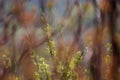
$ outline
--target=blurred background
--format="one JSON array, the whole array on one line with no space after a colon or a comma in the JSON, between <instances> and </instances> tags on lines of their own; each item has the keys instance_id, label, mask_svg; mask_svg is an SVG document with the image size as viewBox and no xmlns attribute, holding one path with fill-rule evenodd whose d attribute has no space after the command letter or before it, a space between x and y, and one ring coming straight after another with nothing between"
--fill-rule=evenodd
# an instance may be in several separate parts
<instances>
[{"instance_id":1,"label":"blurred background","mask_svg":"<svg viewBox=\"0 0 120 80\"><path fill-rule=\"evenodd\" d=\"M120 80L120 0L0 0L0 80Z\"/></svg>"}]
</instances>

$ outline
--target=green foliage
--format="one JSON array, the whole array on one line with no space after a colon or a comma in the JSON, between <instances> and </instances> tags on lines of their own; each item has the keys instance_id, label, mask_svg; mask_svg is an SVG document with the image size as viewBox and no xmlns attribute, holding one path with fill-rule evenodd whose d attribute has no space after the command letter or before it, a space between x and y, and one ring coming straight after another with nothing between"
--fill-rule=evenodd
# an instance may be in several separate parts
<instances>
[{"instance_id":1,"label":"green foliage","mask_svg":"<svg viewBox=\"0 0 120 80\"><path fill-rule=\"evenodd\" d=\"M111 51L112 45L111 43L106 43L106 45L105 46L107 51Z\"/></svg>"},{"instance_id":2,"label":"green foliage","mask_svg":"<svg viewBox=\"0 0 120 80\"><path fill-rule=\"evenodd\" d=\"M77 73L74 71L71 70L67 72L67 79L70 80L77 80Z\"/></svg>"},{"instance_id":3,"label":"green foliage","mask_svg":"<svg viewBox=\"0 0 120 80\"><path fill-rule=\"evenodd\" d=\"M52 32L51 27L48 23L47 25L44 29L44 33L45 32L48 39L46 42L47 47L46 48L47 52L50 54L54 65L53 66L55 67L53 67L55 71L55 72L53 71L52 73L50 70L50 66L52 65L47 64L45 58L41 57L43 58L40 57L33 51L31 55L33 62L36 66L37 67L37 71L35 72L35 76L36 80L51 80L52 75L56 75L56 76L58 75L60 80L76 80L78 79L78 75L76 71L74 70L76 66L77 66L81 63L82 59L82 53L81 51L77 51L73 56L70 61L71 62L65 63L60 60L57 60L56 55L57 54L55 42L52 38ZM56 64L57 63L59 64Z\"/></svg>"},{"instance_id":4,"label":"green foliage","mask_svg":"<svg viewBox=\"0 0 120 80\"><path fill-rule=\"evenodd\" d=\"M56 55L56 49L54 48L56 48L54 40L52 40L52 34L51 27L48 23L47 25L44 29L44 33L45 32L48 39L46 43L47 47L48 54L49 52L51 56L51 57L55 57Z\"/></svg>"},{"instance_id":5,"label":"green foliage","mask_svg":"<svg viewBox=\"0 0 120 80\"><path fill-rule=\"evenodd\" d=\"M83 52L79 51L75 53L74 58L73 56L70 62L69 66L71 69L72 71L75 67L76 65L77 67L78 63L79 65L82 59L82 53Z\"/></svg>"},{"instance_id":6,"label":"green foliage","mask_svg":"<svg viewBox=\"0 0 120 80\"><path fill-rule=\"evenodd\" d=\"M38 80L50 80L50 76L51 74L49 66L49 63L48 65L46 61L45 58L41 57L40 57L33 52L31 57L32 57L33 62L37 68L37 71L35 73L35 79Z\"/></svg>"}]
</instances>

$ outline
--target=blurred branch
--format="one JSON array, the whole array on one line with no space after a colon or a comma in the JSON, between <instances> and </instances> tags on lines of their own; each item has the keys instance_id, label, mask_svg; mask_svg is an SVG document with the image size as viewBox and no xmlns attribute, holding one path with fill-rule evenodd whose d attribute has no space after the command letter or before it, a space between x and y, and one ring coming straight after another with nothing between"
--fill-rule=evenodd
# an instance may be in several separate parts
<instances>
[{"instance_id":1,"label":"blurred branch","mask_svg":"<svg viewBox=\"0 0 120 80\"><path fill-rule=\"evenodd\" d=\"M80 36L81 36L81 23L82 23L82 20L81 20L82 18L81 18L81 14L80 11L78 11L78 15L77 16L78 16L78 20L77 20L77 28L75 34L74 34L74 38L73 41L70 47L69 51L68 51L69 57L70 55L73 56L70 54L75 53L73 51L74 48L73 47L78 46L80 48L81 45L80 45ZM76 6L79 7L79 3L78 3L78 0L75 0L75 4L74 5ZM79 10L79 9L78 10ZM80 45L80 46L79 46Z\"/></svg>"}]
</instances>

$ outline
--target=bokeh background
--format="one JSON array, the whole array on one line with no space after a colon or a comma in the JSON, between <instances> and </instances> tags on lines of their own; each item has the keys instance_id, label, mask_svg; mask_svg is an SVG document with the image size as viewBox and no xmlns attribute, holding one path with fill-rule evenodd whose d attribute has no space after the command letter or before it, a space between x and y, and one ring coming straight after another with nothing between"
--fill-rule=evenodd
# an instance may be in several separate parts
<instances>
[{"instance_id":1,"label":"bokeh background","mask_svg":"<svg viewBox=\"0 0 120 80\"><path fill-rule=\"evenodd\" d=\"M120 80L120 0L0 0L0 80ZM44 64L48 65L47 68ZM73 59L73 64L72 62Z\"/></svg>"}]
</instances>

